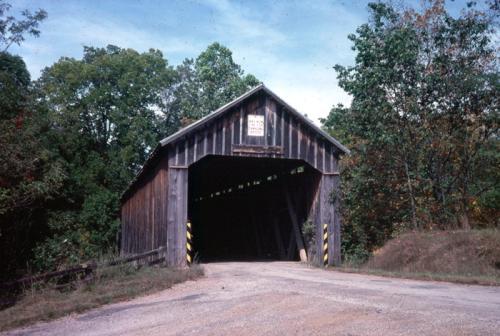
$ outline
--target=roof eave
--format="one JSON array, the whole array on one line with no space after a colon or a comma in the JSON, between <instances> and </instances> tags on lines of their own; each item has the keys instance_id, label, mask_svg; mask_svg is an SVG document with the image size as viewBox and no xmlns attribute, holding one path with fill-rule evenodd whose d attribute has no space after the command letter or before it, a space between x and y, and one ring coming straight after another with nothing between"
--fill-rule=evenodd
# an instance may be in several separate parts
<instances>
[{"instance_id":1,"label":"roof eave","mask_svg":"<svg viewBox=\"0 0 500 336\"><path fill-rule=\"evenodd\" d=\"M124 192L122 193L121 198L122 199L126 197L128 193L139 179L149 165L152 159L159 153L160 149L175 141L190 132L200 127L205 123L223 114L246 99L260 90L263 90L272 97L279 103L318 133L340 150L341 154L350 154L350 150L348 149L337 140L319 127L287 103L262 83L261 83L232 101L224 105L206 116L183 128L171 135L161 140L151 153L141 169L136 175Z\"/></svg>"},{"instance_id":2,"label":"roof eave","mask_svg":"<svg viewBox=\"0 0 500 336\"><path fill-rule=\"evenodd\" d=\"M160 143L162 147L167 145L182 137L182 136L199 127L205 123L223 114L249 97L260 90L264 90L268 94L294 114L300 119L333 144L344 154L350 154L350 150L348 149L333 137L317 126L311 121L286 102L262 83L261 83L232 101L224 105L206 116L183 128L168 137L161 140Z\"/></svg>"}]
</instances>

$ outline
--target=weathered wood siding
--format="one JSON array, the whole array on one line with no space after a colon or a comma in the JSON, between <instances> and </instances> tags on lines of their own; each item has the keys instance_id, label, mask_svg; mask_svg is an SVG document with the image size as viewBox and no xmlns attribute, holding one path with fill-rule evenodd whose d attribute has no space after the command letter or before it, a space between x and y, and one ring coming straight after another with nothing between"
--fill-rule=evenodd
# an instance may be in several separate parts
<instances>
[{"instance_id":1,"label":"weathered wood siding","mask_svg":"<svg viewBox=\"0 0 500 336\"><path fill-rule=\"evenodd\" d=\"M340 265L340 218L338 206L338 200L334 197L338 192L338 176L323 174L320 181L315 197L314 204L311 210L310 217L315 225L316 229L316 237L320 237L316 241L316 251L318 251L315 256L317 264L322 264L323 255L322 254L323 246L323 241L321 237L323 236L323 228L324 224L327 224L328 239L328 265ZM332 205L332 196L335 198Z\"/></svg>"},{"instance_id":2,"label":"weathered wood siding","mask_svg":"<svg viewBox=\"0 0 500 336\"><path fill-rule=\"evenodd\" d=\"M188 166L207 155L219 155L302 159L321 172L328 173L336 172L337 163L339 152L331 143L321 137L312 129L302 122L294 115L287 113L286 108L277 103L273 98L262 93L250 98L218 119L213 120L202 128L195 130L167 146L174 157L169 162L176 166ZM264 116L264 136L248 136L248 118L249 114Z\"/></svg>"},{"instance_id":3,"label":"weathered wood siding","mask_svg":"<svg viewBox=\"0 0 500 336\"><path fill-rule=\"evenodd\" d=\"M127 198L122 201L121 214L121 250L122 254L132 254L139 253L151 250L161 246L166 246L167 240L167 229L166 225L167 211L166 192L168 184L168 162L165 158L159 160L158 164L136 184L134 190Z\"/></svg>"},{"instance_id":4,"label":"weathered wood siding","mask_svg":"<svg viewBox=\"0 0 500 336\"><path fill-rule=\"evenodd\" d=\"M122 201L122 240L121 244L122 254L138 253L167 245L167 261L169 265L177 266L185 264L186 246L186 223L188 216L188 167L208 155L260 157L303 160L323 174L317 193L313 196L315 204L312 211L312 217L319 230L325 222L328 226L331 239L330 264L338 263L340 259L340 218L338 214L338 200L333 206L329 201L329 193L338 186L337 166L340 153L339 149L310 126L265 92L259 92L244 100L216 118L211 119L171 142L161 149L159 158L153 167L148 167L148 172L141 174L138 180ZM248 136L248 115L259 115L264 117L264 136Z\"/></svg>"},{"instance_id":5,"label":"weathered wood siding","mask_svg":"<svg viewBox=\"0 0 500 336\"><path fill-rule=\"evenodd\" d=\"M188 170L183 168L175 168L173 167L168 169L168 178L169 182L166 190L167 196L167 218L166 222L167 232L167 264L173 266L185 265L186 259L186 227L187 219L188 197Z\"/></svg>"}]
</instances>

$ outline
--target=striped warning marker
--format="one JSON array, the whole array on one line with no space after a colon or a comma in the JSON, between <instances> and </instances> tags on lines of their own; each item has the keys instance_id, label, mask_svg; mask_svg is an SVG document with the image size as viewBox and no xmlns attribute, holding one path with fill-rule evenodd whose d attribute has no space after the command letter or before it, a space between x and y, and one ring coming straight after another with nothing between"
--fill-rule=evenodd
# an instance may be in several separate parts
<instances>
[{"instance_id":1,"label":"striped warning marker","mask_svg":"<svg viewBox=\"0 0 500 336\"><path fill-rule=\"evenodd\" d=\"M192 240L193 236L192 231L192 226L190 222L188 220L187 225L187 229L186 238L187 236L186 247L187 253L186 258L187 264L188 266L192 264L193 258L193 249Z\"/></svg>"},{"instance_id":2,"label":"striped warning marker","mask_svg":"<svg viewBox=\"0 0 500 336\"><path fill-rule=\"evenodd\" d=\"M323 263L325 267L328 266L328 228L327 224L324 224L323 227Z\"/></svg>"}]
</instances>

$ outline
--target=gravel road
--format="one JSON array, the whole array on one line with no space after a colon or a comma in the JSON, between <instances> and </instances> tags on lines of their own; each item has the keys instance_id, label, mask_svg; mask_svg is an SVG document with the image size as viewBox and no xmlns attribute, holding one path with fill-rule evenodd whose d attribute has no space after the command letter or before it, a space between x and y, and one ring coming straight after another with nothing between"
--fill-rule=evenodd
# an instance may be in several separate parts
<instances>
[{"instance_id":1,"label":"gravel road","mask_svg":"<svg viewBox=\"0 0 500 336\"><path fill-rule=\"evenodd\" d=\"M80 315L74 315L51 322L38 324L31 327L12 331L10 335L276 335L491 335L500 335L500 287L469 286L445 283L395 279L314 269L298 263L286 262L262 262L236 263L214 263L205 265L206 277L197 281L180 284L171 289L129 301L105 306Z\"/></svg>"}]
</instances>

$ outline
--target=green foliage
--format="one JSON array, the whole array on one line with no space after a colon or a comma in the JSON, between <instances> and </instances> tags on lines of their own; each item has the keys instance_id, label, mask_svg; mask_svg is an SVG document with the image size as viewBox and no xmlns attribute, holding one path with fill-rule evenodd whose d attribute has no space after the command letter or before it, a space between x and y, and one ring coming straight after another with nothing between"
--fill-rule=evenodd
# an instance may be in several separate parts
<instances>
[{"instance_id":1,"label":"green foliage","mask_svg":"<svg viewBox=\"0 0 500 336\"><path fill-rule=\"evenodd\" d=\"M62 143L68 143L63 150L65 156L82 156L82 147L100 156L110 150L115 158L120 161L123 170L117 174L121 181L128 181L131 174L135 173L146 158L149 150L154 146L163 130L162 120L154 113L162 108L161 93L173 83L174 74L159 51L154 50L141 54L133 50L109 46L105 48L97 48L85 47L83 60L64 58L45 70L37 84L40 88L48 108L53 111L52 118L61 130Z\"/></svg>"},{"instance_id":2,"label":"green foliage","mask_svg":"<svg viewBox=\"0 0 500 336\"><path fill-rule=\"evenodd\" d=\"M316 237L315 229L316 227L313 222L309 219L303 223L302 226L301 231L305 241L307 248L314 246Z\"/></svg>"},{"instance_id":3,"label":"green foliage","mask_svg":"<svg viewBox=\"0 0 500 336\"><path fill-rule=\"evenodd\" d=\"M37 269L47 269L59 265L74 264L90 258L97 258L110 251L116 250L117 233L119 229L119 221L116 216L116 211L119 206L118 194L104 189L100 192L90 195L85 199L81 209L77 211L52 211L48 220L49 235L47 239L35 249L34 258L34 264Z\"/></svg>"},{"instance_id":4,"label":"green foliage","mask_svg":"<svg viewBox=\"0 0 500 336\"><path fill-rule=\"evenodd\" d=\"M213 111L242 94L252 87L256 86L259 82L254 76L249 74L245 75L240 66L234 62L231 51L227 48L218 43L213 43L194 60L190 59L186 59L181 65L177 67L178 79L177 84L174 88L172 101L170 106L172 113L176 114L187 123L200 118Z\"/></svg>"},{"instance_id":5,"label":"green foliage","mask_svg":"<svg viewBox=\"0 0 500 336\"><path fill-rule=\"evenodd\" d=\"M26 101L28 94L28 87L30 83L30 75L23 60L18 56L11 55L3 51L0 55L0 90L2 97L0 101L0 110L1 112L0 119L4 120L16 117L20 109L27 103Z\"/></svg>"},{"instance_id":6,"label":"green foliage","mask_svg":"<svg viewBox=\"0 0 500 336\"><path fill-rule=\"evenodd\" d=\"M35 260L37 267L45 269L82 259L91 258L116 247L119 226L118 217L120 195L160 139L177 130L183 118L199 118L217 106L225 104L254 83L249 76L240 79L243 72L233 61L229 49L214 43L194 61L187 60L175 70L169 66L160 51L154 50L141 54L131 49L123 49L113 46L102 48L85 47L83 59L63 58L45 70L36 84L40 99L44 104L57 131L52 139L57 153L63 160L68 177L62 193L49 212L48 228L48 239L37 247Z\"/></svg>"},{"instance_id":7,"label":"green foliage","mask_svg":"<svg viewBox=\"0 0 500 336\"><path fill-rule=\"evenodd\" d=\"M164 120L160 112L163 108L162 93L173 84L174 71L166 62L159 51L153 50L141 54L133 50L109 46L105 48L84 48L83 60L64 58L45 70L36 84L39 96L44 105L56 131L52 138L54 152L62 159L67 177L63 192L59 194L49 213L48 228L48 239L37 247L36 265L41 268L49 268L83 258L91 258L116 247L118 227L119 196L145 160L150 151L164 134Z\"/></svg>"},{"instance_id":8,"label":"green foliage","mask_svg":"<svg viewBox=\"0 0 500 336\"><path fill-rule=\"evenodd\" d=\"M258 82L252 75L244 76L240 66L235 64L228 49L216 43L207 48L195 61L187 60L176 69L170 67L161 52L152 49L143 53L110 45L105 48L85 47L82 60L64 57L44 71L37 81L32 83L23 60L19 57L4 53L0 53L1 107L0 143L3 155L0 159L0 242L9 252L4 262L6 271L22 268L27 261L37 270L47 270L89 259L117 249L119 230L119 197L159 140L177 130L183 120L191 120L202 116L239 95ZM22 244L22 251L12 247Z\"/></svg>"},{"instance_id":9,"label":"green foliage","mask_svg":"<svg viewBox=\"0 0 500 336\"><path fill-rule=\"evenodd\" d=\"M11 8L11 5L3 0L0 0L0 48L3 48L3 52L6 52L9 47L13 44L20 45L25 39L24 35L27 34L37 37L40 35L39 26L40 22L47 18L47 12L40 9L33 13L28 10L24 10L21 14L24 18L21 20L17 19L13 16L7 14Z\"/></svg>"},{"instance_id":10,"label":"green foliage","mask_svg":"<svg viewBox=\"0 0 500 336\"><path fill-rule=\"evenodd\" d=\"M47 138L49 134L47 116L43 109L39 109L33 98L29 75L25 65L21 58L2 52L0 56L0 145L0 209L0 242L4 255L0 262L0 267L5 271L4 276L24 262L31 254L31 250L39 238L39 233L42 229L39 218L43 218L44 204L51 201L59 193L65 179L65 175L60 162L47 148Z\"/></svg>"},{"instance_id":11,"label":"green foliage","mask_svg":"<svg viewBox=\"0 0 500 336\"><path fill-rule=\"evenodd\" d=\"M316 260L315 256L316 256L317 252L316 239L316 227L313 222L309 219L306 220L306 221L302 223L301 232L304 239L305 246L307 251L308 259L312 262Z\"/></svg>"},{"instance_id":12,"label":"green foliage","mask_svg":"<svg viewBox=\"0 0 500 336\"><path fill-rule=\"evenodd\" d=\"M357 53L355 65L351 67L336 66L340 86L354 97L349 109L337 105L323 122L324 127L352 147L353 155L345 160L343 178L344 218L343 249L346 254L366 256L365 252L379 246L394 233L410 229L429 228L469 228L473 226L498 225L498 203L499 172L498 141L498 106L499 88L497 51L491 39L495 33L493 20L497 13L494 7L490 12L480 12L471 5L456 19L447 13L442 1L429 1L420 13L412 9L399 12L386 3L373 3L369 5L371 13L370 21L358 28L355 34L349 36Z\"/></svg>"}]
</instances>

